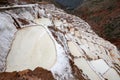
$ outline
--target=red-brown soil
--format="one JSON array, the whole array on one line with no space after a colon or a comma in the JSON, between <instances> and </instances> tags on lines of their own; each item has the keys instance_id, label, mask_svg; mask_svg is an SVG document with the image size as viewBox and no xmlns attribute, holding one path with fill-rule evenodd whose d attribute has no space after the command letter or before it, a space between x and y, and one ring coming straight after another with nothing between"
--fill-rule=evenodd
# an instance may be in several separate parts
<instances>
[{"instance_id":1,"label":"red-brown soil","mask_svg":"<svg viewBox=\"0 0 120 80\"><path fill-rule=\"evenodd\" d=\"M37 68L36 69L32 71L30 70L26 70L18 72L14 71L16 72L6 72L0 73L0 80L55 80L51 72L39 67Z\"/></svg>"},{"instance_id":2,"label":"red-brown soil","mask_svg":"<svg viewBox=\"0 0 120 80\"><path fill-rule=\"evenodd\" d=\"M84 2L79 8L75 10L72 14L74 14L80 17L89 23L94 31L100 36L107 40L108 40L114 44L118 47L119 50L120 48L120 0L93 0L95 1L91 0L87 0L89 1Z\"/></svg>"}]
</instances>

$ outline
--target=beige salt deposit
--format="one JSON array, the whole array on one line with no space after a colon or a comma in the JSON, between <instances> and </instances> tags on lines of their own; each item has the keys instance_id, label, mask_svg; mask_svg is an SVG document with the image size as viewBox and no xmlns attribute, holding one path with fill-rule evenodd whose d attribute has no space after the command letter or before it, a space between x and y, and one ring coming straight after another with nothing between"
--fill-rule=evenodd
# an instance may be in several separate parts
<instances>
[{"instance_id":1,"label":"beige salt deposit","mask_svg":"<svg viewBox=\"0 0 120 80\"><path fill-rule=\"evenodd\" d=\"M40 25L47 27L48 26L52 26L52 23L50 19L48 18L38 18L40 19L35 19L34 22Z\"/></svg>"},{"instance_id":2,"label":"beige salt deposit","mask_svg":"<svg viewBox=\"0 0 120 80\"><path fill-rule=\"evenodd\" d=\"M111 68L102 76L105 78L109 80L120 80L120 75L118 75L118 73L112 68Z\"/></svg>"},{"instance_id":3,"label":"beige salt deposit","mask_svg":"<svg viewBox=\"0 0 120 80\"><path fill-rule=\"evenodd\" d=\"M71 41L69 41L68 44L70 51L72 55L78 57L83 56L81 49L73 42Z\"/></svg>"},{"instance_id":4,"label":"beige salt deposit","mask_svg":"<svg viewBox=\"0 0 120 80\"><path fill-rule=\"evenodd\" d=\"M75 64L76 65L77 65L79 69L82 69L83 73L88 75L88 78L91 80L101 80L101 78L97 75L95 71L93 71L93 70L88 63L84 58L78 58L80 59L76 59L74 60Z\"/></svg>"},{"instance_id":5,"label":"beige salt deposit","mask_svg":"<svg viewBox=\"0 0 120 80\"><path fill-rule=\"evenodd\" d=\"M39 26L32 26L34 27L30 27L24 28L19 30L16 34L15 40L13 42L12 47L7 58L7 66L6 71L10 72L13 71L18 71L27 69L31 69L32 70L39 66L40 67L42 67L49 70L55 63L56 61L56 49L53 41L48 33L43 27Z\"/></svg>"}]
</instances>

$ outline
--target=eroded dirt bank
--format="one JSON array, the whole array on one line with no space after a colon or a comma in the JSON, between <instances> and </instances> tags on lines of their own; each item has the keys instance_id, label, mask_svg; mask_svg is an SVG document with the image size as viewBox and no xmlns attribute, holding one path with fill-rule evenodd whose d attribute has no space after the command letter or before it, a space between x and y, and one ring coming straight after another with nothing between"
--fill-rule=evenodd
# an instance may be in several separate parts
<instances>
[{"instance_id":1,"label":"eroded dirt bank","mask_svg":"<svg viewBox=\"0 0 120 80\"><path fill-rule=\"evenodd\" d=\"M0 80L55 80L51 72L39 67L37 68L36 69L32 71L30 70L26 70L18 72L14 71L16 72L6 72L0 73Z\"/></svg>"}]
</instances>

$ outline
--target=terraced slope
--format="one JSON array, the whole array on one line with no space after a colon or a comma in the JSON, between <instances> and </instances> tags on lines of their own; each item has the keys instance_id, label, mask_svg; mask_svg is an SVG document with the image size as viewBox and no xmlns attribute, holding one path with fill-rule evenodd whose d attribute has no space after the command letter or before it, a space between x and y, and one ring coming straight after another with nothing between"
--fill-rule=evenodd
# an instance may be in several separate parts
<instances>
[{"instance_id":1,"label":"terraced slope","mask_svg":"<svg viewBox=\"0 0 120 80\"><path fill-rule=\"evenodd\" d=\"M48 80L86 80L90 79L93 80L102 80L106 79L111 80L119 80L120 78L120 54L116 47L108 41L105 40L97 35L86 22L80 18L73 15L68 14L64 11L55 7L53 4L32 4L27 5L16 5L11 7L5 8L7 7L2 7L0 14L0 68L0 79L7 79L5 80L14 79L21 79ZM36 68L39 67L41 68ZM30 69L32 70L27 70Z\"/></svg>"}]
</instances>

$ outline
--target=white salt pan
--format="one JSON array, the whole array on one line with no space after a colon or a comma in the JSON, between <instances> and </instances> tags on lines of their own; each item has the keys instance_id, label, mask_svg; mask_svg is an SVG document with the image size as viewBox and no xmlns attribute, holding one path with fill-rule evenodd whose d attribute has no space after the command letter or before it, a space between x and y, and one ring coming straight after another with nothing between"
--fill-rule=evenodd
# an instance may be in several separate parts
<instances>
[{"instance_id":1,"label":"white salt pan","mask_svg":"<svg viewBox=\"0 0 120 80\"><path fill-rule=\"evenodd\" d=\"M18 71L26 69L32 69L32 70L39 66L40 67L42 67L46 69L49 69L55 64L56 60L56 52L55 48L56 50L54 43L47 32L43 27L39 26L33 26L35 27L30 27L19 30L16 35L15 40L14 39L13 44L9 54L7 58L7 67L6 71Z\"/></svg>"}]
</instances>

